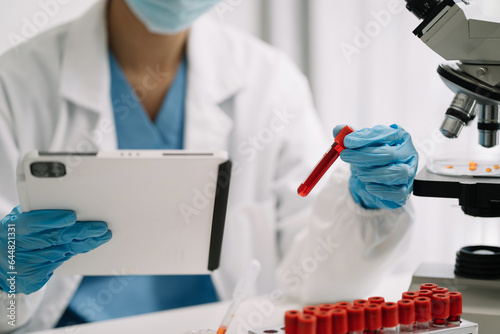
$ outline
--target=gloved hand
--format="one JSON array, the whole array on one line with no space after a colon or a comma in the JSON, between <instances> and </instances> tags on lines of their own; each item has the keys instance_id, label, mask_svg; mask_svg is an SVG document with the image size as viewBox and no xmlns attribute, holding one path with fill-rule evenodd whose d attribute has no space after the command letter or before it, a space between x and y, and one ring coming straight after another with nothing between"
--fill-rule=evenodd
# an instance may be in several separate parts
<instances>
[{"instance_id":1,"label":"gloved hand","mask_svg":"<svg viewBox=\"0 0 500 334\"><path fill-rule=\"evenodd\" d=\"M0 288L7 292L10 290L9 278L15 276L16 293L30 294L37 291L45 285L52 275L55 269L65 261L77 254L88 252L109 241L112 235L105 222L77 222L77 217L72 211L56 210L44 210L21 213L20 208L16 207L12 212L0 221ZM15 246L9 241L14 229L8 229L12 224L15 228ZM11 275L7 272L17 272L17 275Z\"/></svg>"},{"instance_id":2,"label":"gloved hand","mask_svg":"<svg viewBox=\"0 0 500 334\"><path fill-rule=\"evenodd\" d=\"M344 142L345 149L340 156L343 161L351 164L350 191L355 202L368 209L395 209L404 205L413 189L413 183L418 165L418 154L412 143L411 136L404 129L397 125L385 126L380 125L372 128L368 128L353 132L345 137ZM344 126L340 125L335 128L333 132L335 137Z\"/></svg>"}]
</instances>

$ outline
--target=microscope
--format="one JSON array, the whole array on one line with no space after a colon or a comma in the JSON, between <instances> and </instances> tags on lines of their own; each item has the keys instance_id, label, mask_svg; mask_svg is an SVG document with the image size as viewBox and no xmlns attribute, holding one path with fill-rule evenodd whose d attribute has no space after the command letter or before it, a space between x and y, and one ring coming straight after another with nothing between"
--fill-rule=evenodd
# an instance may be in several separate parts
<instances>
[{"instance_id":1,"label":"microscope","mask_svg":"<svg viewBox=\"0 0 500 334\"><path fill-rule=\"evenodd\" d=\"M438 72L445 85L456 95L446 112L440 130L446 138L458 138L463 128L471 124L477 117L478 144L488 149L499 145L500 65L500 20L485 17L472 0L405 0L407 9L417 16L423 22L412 32L434 51L449 62L438 67ZM500 325L500 248L487 246L465 247L457 253L457 261L455 265L431 264L422 264L415 273L409 291L417 290L421 283L430 282L462 292L464 297L464 318L479 323L479 327L483 333L497 333ZM500 217L500 172L496 173L489 168L490 175L465 173L440 172L439 168L428 168L418 174L414 184L414 192L416 196L443 198L457 198L461 207L465 214L477 217ZM500 158L491 156L491 160ZM447 166L450 170L454 166Z\"/></svg>"}]
</instances>

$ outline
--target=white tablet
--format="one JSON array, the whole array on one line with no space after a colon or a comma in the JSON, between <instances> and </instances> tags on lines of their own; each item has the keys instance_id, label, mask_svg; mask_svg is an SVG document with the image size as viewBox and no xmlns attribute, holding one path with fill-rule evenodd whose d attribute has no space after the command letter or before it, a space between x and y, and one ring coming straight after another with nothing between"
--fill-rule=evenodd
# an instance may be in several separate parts
<instances>
[{"instance_id":1,"label":"white tablet","mask_svg":"<svg viewBox=\"0 0 500 334\"><path fill-rule=\"evenodd\" d=\"M203 152L147 150L143 151L119 151L78 154L74 153L49 153L33 152L28 154L19 165L17 171L17 184L22 212L45 209L58 209L73 210L80 221L106 221L113 234L111 241L95 250L72 258L56 270L55 274L110 275L166 275L205 274L218 268L226 213L231 167L227 152Z\"/></svg>"}]
</instances>

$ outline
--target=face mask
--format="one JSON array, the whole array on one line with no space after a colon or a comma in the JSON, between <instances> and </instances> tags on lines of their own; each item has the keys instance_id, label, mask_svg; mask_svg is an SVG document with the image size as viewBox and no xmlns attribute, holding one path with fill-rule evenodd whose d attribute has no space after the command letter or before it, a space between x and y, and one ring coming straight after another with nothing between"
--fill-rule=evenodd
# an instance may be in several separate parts
<instances>
[{"instance_id":1,"label":"face mask","mask_svg":"<svg viewBox=\"0 0 500 334\"><path fill-rule=\"evenodd\" d=\"M221 0L126 0L127 4L139 19L143 22L150 32L161 34L174 34L186 29L200 16L212 8L212 7Z\"/></svg>"}]
</instances>

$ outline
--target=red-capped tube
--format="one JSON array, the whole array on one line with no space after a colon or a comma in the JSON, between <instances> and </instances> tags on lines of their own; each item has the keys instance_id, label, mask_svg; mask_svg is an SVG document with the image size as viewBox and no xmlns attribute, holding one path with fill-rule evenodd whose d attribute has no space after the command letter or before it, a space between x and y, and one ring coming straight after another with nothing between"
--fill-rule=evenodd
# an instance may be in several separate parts
<instances>
[{"instance_id":1,"label":"red-capped tube","mask_svg":"<svg viewBox=\"0 0 500 334\"><path fill-rule=\"evenodd\" d=\"M438 327L442 327L446 326L446 321L449 316L450 312L450 297L445 294L434 294L432 300L432 320L433 326Z\"/></svg>"},{"instance_id":2,"label":"red-capped tube","mask_svg":"<svg viewBox=\"0 0 500 334\"><path fill-rule=\"evenodd\" d=\"M298 334L316 334L317 330L317 321L315 316L310 314L303 314L299 316L298 321Z\"/></svg>"},{"instance_id":3,"label":"red-capped tube","mask_svg":"<svg viewBox=\"0 0 500 334\"><path fill-rule=\"evenodd\" d=\"M336 308L338 309L331 310L330 312L332 320L332 334L347 334L348 332L348 320L347 311L344 309Z\"/></svg>"},{"instance_id":4,"label":"red-capped tube","mask_svg":"<svg viewBox=\"0 0 500 334\"><path fill-rule=\"evenodd\" d=\"M317 333L322 334L332 334L332 319L330 311L320 311L316 313L317 323Z\"/></svg>"},{"instance_id":5,"label":"red-capped tube","mask_svg":"<svg viewBox=\"0 0 500 334\"><path fill-rule=\"evenodd\" d=\"M459 292L448 292L447 294L450 298L450 314L448 319L448 323L454 325L460 325L462 312L462 294Z\"/></svg>"},{"instance_id":6,"label":"red-capped tube","mask_svg":"<svg viewBox=\"0 0 500 334\"><path fill-rule=\"evenodd\" d=\"M439 288L435 288L431 290L433 294L445 294L449 291L448 288L438 287Z\"/></svg>"},{"instance_id":7,"label":"red-capped tube","mask_svg":"<svg viewBox=\"0 0 500 334\"><path fill-rule=\"evenodd\" d=\"M348 322L348 327L349 333L363 333L363 332L365 328L365 323L364 308L362 307L355 306L351 306L347 308Z\"/></svg>"},{"instance_id":8,"label":"red-capped tube","mask_svg":"<svg viewBox=\"0 0 500 334\"><path fill-rule=\"evenodd\" d=\"M335 308L346 309L351 306L353 305L349 302L343 301L342 302L338 302L334 304L335 306Z\"/></svg>"},{"instance_id":9,"label":"red-capped tube","mask_svg":"<svg viewBox=\"0 0 500 334\"><path fill-rule=\"evenodd\" d=\"M365 307L368 303L368 301L364 299L356 299L358 300L354 300L352 304L354 306Z\"/></svg>"},{"instance_id":10,"label":"red-capped tube","mask_svg":"<svg viewBox=\"0 0 500 334\"><path fill-rule=\"evenodd\" d=\"M308 306L303 307L303 312L304 314L308 314L315 315L319 310L318 306L310 305Z\"/></svg>"},{"instance_id":11,"label":"red-capped tube","mask_svg":"<svg viewBox=\"0 0 500 334\"><path fill-rule=\"evenodd\" d=\"M376 304L380 305L384 303L385 301L386 300L382 297L374 296L376 297L370 297L368 298L368 302L371 304Z\"/></svg>"},{"instance_id":12,"label":"red-capped tube","mask_svg":"<svg viewBox=\"0 0 500 334\"><path fill-rule=\"evenodd\" d=\"M301 312L297 310L290 310L285 313L285 334L298 334L298 319L301 314Z\"/></svg>"},{"instance_id":13,"label":"red-capped tube","mask_svg":"<svg viewBox=\"0 0 500 334\"><path fill-rule=\"evenodd\" d=\"M423 283L425 284L421 284L420 289L423 290L431 290L438 287L437 284L431 283Z\"/></svg>"},{"instance_id":14,"label":"red-capped tube","mask_svg":"<svg viewBox=\"0 0 500 334\"><path fill-rule=\"evenodd\" d=\"M398 306L396 303L391 302L387 302L383 304L382 305L382 325L384 329L388 328L392 329L397 327L399 323Z\"/></svg>"},{"instance_id":15,"label":"red-capped tube","mask_svg":"<svg viewBox=\"0 0 500 334\"><path fill-rule=\"evenodd\" d=\"M413 300L420 295L416 292L407 291L402 294L402 299L408 299Z\"/></svg>"},{"instance_id":16,"label":"red-capped tube","mask_svg":"<svg viewBox=\"0 0 500 334\"><path fill-rule=\"evenodd\" d=\"M404 299L399 301L398 302L399 321L400 325L400 331L413 331L415 320L415 305L413 300Z\"/></svg>"},{"instance_id":17,"label":"red-capped tube","mask_svg":"<svg viewBox=\"0 0 500 334\"><path fill-rule=\"evenodd\" d=\"M431 299L433 294L431 290L420 290L418 291L417 291L420 297L427 297Z\"/></svg>"},{"instance_id":18,"label":"red-capped tube","mask_svg":"<svg viewBox=\"0 0 500 334\"><path fill-rule=\"evenodd\" d=\"M321 311L327 311L331 310L335 308L335 304L325 303L327 304L322 304L318 305L318 307L320 310Z\"/></svg>"},{"instance_id":19,"label":"red-capped tube","mask_svg":"<svg viewBox=\"0 0 500 334\"><path fill-rule=\"evenodd\" d=\"M416 329L426 329L430 328L430 323L432 319L431 304L431 299L427 297L418 297L414 299L415 307L415 313Z\"/></svg>"},{"instance_id":20,"label":"red-capped tube","mask_svg":"<svg viewBox=\"0 0 500 334\"><path fill-rule=\"evenodd\" d=\"M373 331L377 331L382 329L382 306L380 305L374 304L370 304L365 306L365 326L366 330Z\"/></svg>"}]
</instances>

